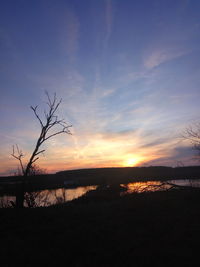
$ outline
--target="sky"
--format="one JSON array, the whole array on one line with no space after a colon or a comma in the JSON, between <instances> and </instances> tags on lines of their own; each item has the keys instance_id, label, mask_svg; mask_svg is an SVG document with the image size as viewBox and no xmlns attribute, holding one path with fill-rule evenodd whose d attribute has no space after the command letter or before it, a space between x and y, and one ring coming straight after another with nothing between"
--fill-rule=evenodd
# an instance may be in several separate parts
<instances>
[{"instance_id":1,"label":"sky","mask_svg":"<svg viewBox=\"0 0 200 267\"><path fill-rule=\"evenodd\" d=\"M13 144L17 144L23 152L25 165L34 147L40 131L40 126L30 107L38 105L38 112L42 119L46 106L45 89L51 96L56 92L58 99L63 98L57 114L60 118L64 118L72 127L72 135L60 135L48 140L42 148L47 150L36 163L49 172L71 169L124 166L150 166L155 165L176 166L180 163L186 165L198 164L194 159L194 152L189 144L181 139L181 134L188 125L200 119L200 14L200 0L65 0L1 0L0 5L0 160L0 175L12 175L16 170L19 162L11 156Z\"/></svg>"}]
</instances>

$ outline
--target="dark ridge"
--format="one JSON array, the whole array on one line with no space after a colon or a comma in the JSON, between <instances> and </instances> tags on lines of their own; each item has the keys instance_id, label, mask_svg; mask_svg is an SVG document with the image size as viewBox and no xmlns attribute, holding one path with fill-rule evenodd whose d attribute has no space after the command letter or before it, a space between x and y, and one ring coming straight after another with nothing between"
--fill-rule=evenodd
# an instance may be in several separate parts
<instances>
[{"instance_id":1,"label":"dark ridge","mask_svg":"<svg viewBox=\"0 0 200 267\"><path fill-rule=\"evenodd\" d=\"M103 168L85 169L73 170L69 170L58 172L54 174L38 175L28 177L27 182L27 191L47 189L63 187L64 183L67 183L67 187L73 187L91 185L104 185L126 183L139 181L156 180L161 180L161 181L177 179L200 179L200 166L196 166L178 167L175 168L163 166L153 166L149 167L123 167ZM23 177L21 176L11 176L7 177L0 177L0 192L11 192L9 193L15 192L18 184L22 181Z\"/></svg>"}]
</instances>

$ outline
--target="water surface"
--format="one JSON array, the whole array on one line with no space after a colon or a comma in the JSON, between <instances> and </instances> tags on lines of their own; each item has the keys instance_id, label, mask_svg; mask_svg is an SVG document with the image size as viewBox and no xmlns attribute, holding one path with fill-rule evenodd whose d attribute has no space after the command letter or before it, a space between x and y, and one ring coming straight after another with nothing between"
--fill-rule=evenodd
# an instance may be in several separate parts
<instances>
[{"instance_id":1,"label":"water surface","mask_svg":"<svg viewBox=\"0 0 200 267\"><path fill-rule=\"evenodd\" d=\"M126 188L126 192L124 192L121 194L132 193L153 192L158 191L163 191L168 190L174 188L174 185L187 187L200 187L200 179L183 179L181 180L176 180L160 181L152 181L140 182L136 182L125 184L121 184L122 187Z\"/></svg>"},{"instance_id":2,"label":"water surface","mask_svg":"<svg viewBox=\"0 0 200 267\"><path fill-rule=\"evenodd\" d=\"M97 188L97 186L83 186L85 187L69 188L71 189L63 188L47 190L43 190L29 193L27 195L30 200L32 196L35 202L35 206L40 207L44 207L52 205L59 204L69 201L73 200L82 196L88 192ZM5 196L0 196L0 207L6 207L10 206L11 202L15 202L16 198L17 197L13 196L3 195ZM24 206L28 206L26 202L25 202Z\"/></svg>"},{"instance_id":3,"label":"water surface","mask_svg":"<svg viewBox=\"0 0 200 267\"><path fill-rule=\"evenodd\" d=\"M82 196L88 192L92 190L96 190L97 186L80 186L82 187L70 188L63 188L47 190L43 190L30 193L28 196L30 199L32 196L35 201L35 207L44 207L52 205L64 203L73 200ZM200 179L185 179L181 180L169 180L164 182L162 181L154 181L138 182L134 182L126 184L120 184L125 190L120 194L123 195L129 193L137 193L148 192L163 191L171 189L175 186L172 185L185 186L200 187ZM0 196L0 207L6 207L11 206L11 202L15 203L15 196L10 196L4 195L6 196ZM28 206L26 202L24 206Z\"/></svg>"}]
</instances>

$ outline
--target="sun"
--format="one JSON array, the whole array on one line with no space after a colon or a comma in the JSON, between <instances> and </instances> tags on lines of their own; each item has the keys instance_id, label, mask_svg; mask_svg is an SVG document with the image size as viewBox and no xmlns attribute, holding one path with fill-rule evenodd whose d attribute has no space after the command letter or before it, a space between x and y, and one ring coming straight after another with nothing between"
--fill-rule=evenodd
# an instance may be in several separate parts
<instances>
[{"instance_id":1,"label":"sun","mask_svg":"<svg viewBox=\"0 0 200 267\"><path fill-rule=\"evenodd\" d=\"M139 158L133 157L134 158L129 158L124 161L124 166L129 167L134 166L141 160Z\"/></svg>"}]
</instances>

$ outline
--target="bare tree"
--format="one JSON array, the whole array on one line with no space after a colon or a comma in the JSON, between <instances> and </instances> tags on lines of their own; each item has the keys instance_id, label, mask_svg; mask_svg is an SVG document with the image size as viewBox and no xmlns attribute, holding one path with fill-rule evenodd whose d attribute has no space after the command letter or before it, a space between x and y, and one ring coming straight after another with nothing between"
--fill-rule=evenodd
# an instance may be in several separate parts
<instances>
[{"instance_id":1,"label":"bare tree","mask_svg":"<svg viewBox=\"0 0 200 267\"><path fill-rule=\"evenodd\" d=\"M44 112L44 120L40 117L37 111L38 106L31 106L31 108L40 125L40 133L38 138L34 149L26 165L25 166L22 160L24 156L23 151L19 149L18 145L13 146L13 151L11 155L19 161L22 174L23 174L23 185L26 177L31 175L31 171L35 163L39 158L39 156L46 150L41 148L42 144L49 139L57 135L62 134L71 134L70 128L73 125L68 125L63 119L59 119L56 113L61 103L62 99L58 101L55 93L52 99L46 91L45 93L47 98L47 102L46 102L48 110ZM16 197L16 206L21 207L23 206L24 196L24 187L20 191L20 197Z\"/></svg>"},{"instance_id":2,"label":"bare tree","mask_svg":"<svg viewBox=\"0 0 200 267\"><path fill-rule=\"evenodd\" d=\"M189 141L190 141L190 142L193 147L197 152L198 153L197 158L198 159L200 159L200 122L195 122L197 123L194 123L186 128L182 135L183 138Z\"/></svg>"},{"instance_id":3,"label":"bare tree","mask_svg":"<svg viewBox=\"0 0 200 267\"><path fill-rule=\"evenodd\" d=\"M11 155L16 159L19 161L22 174L24 175L25 172L23 164L22 159L24 156L24 154L22 152L19 148L17 144L14 146L13 144L13 153ZM20 170L18 170L18 174L20 174ZM16 146L16 151L15 149Z\"/></svg>"}]
</instances>

